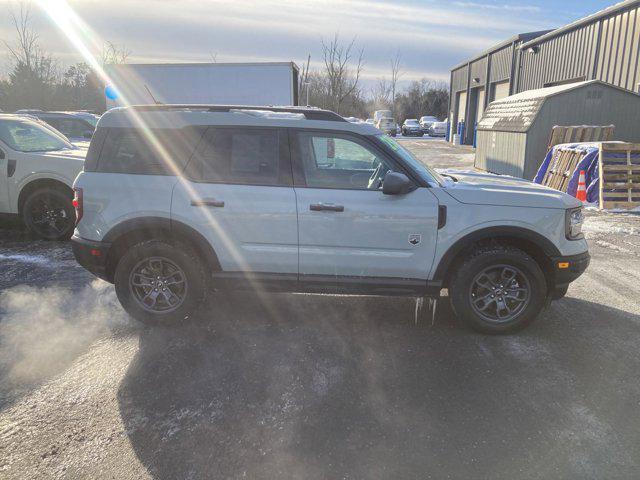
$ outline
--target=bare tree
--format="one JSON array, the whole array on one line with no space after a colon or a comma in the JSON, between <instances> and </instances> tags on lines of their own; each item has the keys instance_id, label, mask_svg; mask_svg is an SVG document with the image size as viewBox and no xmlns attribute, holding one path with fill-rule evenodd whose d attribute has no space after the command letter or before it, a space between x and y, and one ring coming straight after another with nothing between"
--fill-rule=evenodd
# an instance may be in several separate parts
<instances>
[{"instance_id":1,"label":"bare tree","mask_svg":"<svg viewBox=\"0 0 640 480\"><path fill-rule=\"evenodd\" d=\"M388 108L390 103L391 85L385 77L381 77L383 78L379 78L377 82L371 91L371 100L373 104L373 107L375 110Z\"/></svg>"},{"instance_id":2,"label":"bare tree","mask_svg":"<svg viewBox=\"0 0 640 480\"><path fill-rule=\"evenodd\" d=\"M111 64L121 64L126 62L131 53L124 45L118 45L112 42L108 41L103 45L101 59L102 65Z\"/></svg>"},{"instance_id":3,"label":"bare tree","mask_svg":"<svg viewBox=\"0 0 640 480\"><path fill-rule=\"evenodd\" d=\"M401 56L399 52L397 52L395 57L391 61L391 78L390 83L392 112L395 118L396 112L396 96L397 86L399 79L403 73L401 70Z\"/></svg>"},{"instance_id":4,"label":"bare tree","mask_svg":"<svg viewBox=\"0 0 640 480\"><path fill-rule=\"evenodd\" d=\"M31 8L30 2L22 0L17 3L17 11L12 7L10 10L10 19L16 34L16 43L11 43L3 40L3 42L13 60L13 66L14 70L19 69L33 74L45 80L53 80L57 73L55 64L51 56L44 52L39 43L39 35L31 26L32 21Z\"/></svg>"},{"instance_id":5,"label":"bare tree","mask_svg":"<svg viewBox=\"0 0 640 480\"><path fill-rule=\"evenodd\" d=\"M331 41L327 43L322 39L323 62L324 60L325 73L328 83L328 94L334 110L339 114L341 106L345 99L357 92L364 61L364 50L354 51L355 36L347 46L341 44L338 33L336 33Z\"/></svg>"},{"instance_id":6,"label":"bare tree","mask_svg":"<svg viewBox=\"0 0 640 480\"><path fill-rule=\"evenodd\" d=\"M23 63L28 69L33 69L34 59L37 55L39 50L38 39L38 35L35 31L31 29L31 13L30 4L21 0L18 4L18 13L10 7L10 18L17 35L17 46L3 40L3 43L13 58L15 63Z\"/></svg>"}]
</instances>

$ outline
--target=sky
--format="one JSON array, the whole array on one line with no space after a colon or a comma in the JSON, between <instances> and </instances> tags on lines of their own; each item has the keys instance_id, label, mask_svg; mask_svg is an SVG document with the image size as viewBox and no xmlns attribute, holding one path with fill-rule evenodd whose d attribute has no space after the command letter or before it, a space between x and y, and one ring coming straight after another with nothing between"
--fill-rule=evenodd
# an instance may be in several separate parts
<instances>
[{"instance_id":1,"label":"sky","mask_svg":"<svg viewBox=\"0 0 640 480\"><path fill-rule=\"evenodd\" d=\"M312 67L321 63L321 42L337 33L345 44L355 38L355 46L364 49L365 64L363 73L365 84L390 74L390 61L399 51L404 82L422 78L448 81L450 67L518 33L556 28L613 4L613 1L593 0L395 0L107 0L66 0L100 40L125 46L130 53L129 62L206 62L214 59L219 62L293 61L300 65L311 55ZM43 47L64 65L83 60L44 13L34 4L32 8L34 28L39 32ZM11 27L8 7L16 0L0 0L0 39L11 42L14 37ZM0 48L0 70L7 72L8 54L3 44Z\"/></svg>"}]
</instances>

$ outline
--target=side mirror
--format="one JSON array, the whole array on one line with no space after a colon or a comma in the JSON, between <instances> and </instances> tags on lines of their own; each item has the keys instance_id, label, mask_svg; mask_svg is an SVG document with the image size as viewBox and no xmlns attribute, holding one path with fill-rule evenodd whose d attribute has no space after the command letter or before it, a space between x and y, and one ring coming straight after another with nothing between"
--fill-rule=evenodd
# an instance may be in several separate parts
<instances>
[{"instance_id":1,"label":"side mirror","mask_svg":"<svg viewBox=\"0 0 640 480\"><path fill-rule=\"evenodd\" d=\"M386 174L383 183L383 194L388 195L401 195L406 194L412 191L415 185L411 181L405 174L398 172L390 172Z\"/></svg>"},{"instance_id":2,"label":"side mirror","mask_svg":"<svg viewBox=\"0 0 640 480\"><path fill-rule=\"evenodd\" d=\"M86 139L91 139L93 135L94 132L92 131L85 131L82 136Z\"/></svg>"},{"instance_id":3,"label":"side mirror","mask_svg":"<svg viewBox=\"0 0 640 480\"><path fill-rule=\"evenodd\" d=\"M0 150L0 160L1 160L5 159L6 155L5 157L5 153L1 148Z\"/></svg>"}]
</instances>

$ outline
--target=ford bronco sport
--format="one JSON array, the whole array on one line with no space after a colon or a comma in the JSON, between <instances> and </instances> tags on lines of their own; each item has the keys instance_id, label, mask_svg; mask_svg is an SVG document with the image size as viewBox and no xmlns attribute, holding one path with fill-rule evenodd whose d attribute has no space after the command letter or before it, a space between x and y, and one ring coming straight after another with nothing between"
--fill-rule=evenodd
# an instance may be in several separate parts
<instances>
[{"instance_id":1,"label":"ford bronco sport","mask_svg":"<svg viewBox=\"0 0 640 480\"><path fill-rule=\"evenodd\" d=\"M100 118L83 170L74 184L78 223L72 240L76 260L96 275L115 284L117 295L126 311L142 322L169 323L192 317L212 289L235 288L308 292L415 296L438 296L444 288L458 317L480 332L499 333L514 331L532 322L549 300L565 295L567 286L586 269L590 259L581 230L583 220L581 203L569 195L518 179L478 173L438 174L414 158L410 152L371 125L349 123L335 113L316 109L218 106L156 106L113 109Z\"/></svg>"}]
</instances>

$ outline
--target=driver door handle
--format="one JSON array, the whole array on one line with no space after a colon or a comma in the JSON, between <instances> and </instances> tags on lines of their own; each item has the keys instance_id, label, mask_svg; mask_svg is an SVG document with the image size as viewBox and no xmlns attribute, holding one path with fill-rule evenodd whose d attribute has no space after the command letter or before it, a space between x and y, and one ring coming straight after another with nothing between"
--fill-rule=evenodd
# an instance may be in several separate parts
<instances>
[{"instance_id":1,"label":"driver door handle","mask_svg":"<svg viewBox=\"0 0 640 480\"><path fill-rule=\"evenodd\" d=\"M310 204L310 210L313 211L322 211L343 212L344 210L344 206L342 205L329 204L321 203Z\"/></svg>"}]
</instances>

